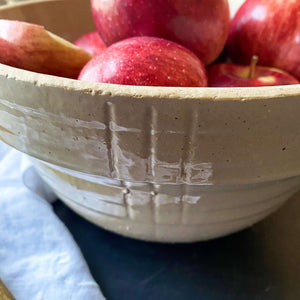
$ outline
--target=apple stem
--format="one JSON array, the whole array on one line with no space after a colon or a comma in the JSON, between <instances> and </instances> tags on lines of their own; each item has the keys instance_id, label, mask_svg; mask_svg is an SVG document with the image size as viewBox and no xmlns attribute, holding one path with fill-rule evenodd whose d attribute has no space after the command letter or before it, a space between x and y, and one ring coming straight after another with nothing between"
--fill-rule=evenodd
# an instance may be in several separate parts
<instances>
[{"instance_id":1,"label":"apple stem","mask_svg":"<svg viewBox=\"0 0 300 300\"><path fill-rule=\"evenodd\" d=\"M253 55L251 59L250 68L248 78L251 79L254 77L255 73L255 68L258 62L258 57L257 55Z\"/></svg>"}]
</instances>

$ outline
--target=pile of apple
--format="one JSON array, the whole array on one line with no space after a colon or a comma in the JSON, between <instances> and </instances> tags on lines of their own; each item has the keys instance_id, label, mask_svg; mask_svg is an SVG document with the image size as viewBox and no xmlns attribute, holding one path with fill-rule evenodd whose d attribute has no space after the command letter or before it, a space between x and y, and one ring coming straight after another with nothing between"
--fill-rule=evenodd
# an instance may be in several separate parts
<instances>
[{"instance_id":1,"label":"pile of apple","mask_svg":"<svg viewBox=\"0 0 300 300\"><path fill-rule=\"evenodd\" d=\"M231 20L228 0L91 0L91 9L97 31L88 33L80 37L72 44L45 30L42 26L16 21L0 20L0 63L36 72L88 81L118 84L151 86L222 87L265 86L298 84L300 79L300 1L292 0L246 0Z\"/></svg>"}]
</instances>

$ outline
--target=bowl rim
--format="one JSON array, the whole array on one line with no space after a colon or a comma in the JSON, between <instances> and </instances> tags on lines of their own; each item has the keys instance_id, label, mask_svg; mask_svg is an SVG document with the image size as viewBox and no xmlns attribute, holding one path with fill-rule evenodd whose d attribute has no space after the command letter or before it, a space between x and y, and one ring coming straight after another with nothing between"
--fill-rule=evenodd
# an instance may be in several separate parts
<instances>
[{"instance_id":1,"label":"bowl rim","mask_svg":"<svg viewBox=\"0 0 300 300\"><path fill-rule=\"evenodd\" d=\"M169 87L143 86L123 85L83 81L50 75L33 72L5 65L0 63L0 77L38 86L48 87L95 95L105 95L122 97L159 99L170 100L175 99L217 101L245 101L266 100L272 98L300 97L300 84L287 85L264 87L224 87L220 88L210 87Z\"/></svg>"},{"instance_id":2,"label":"bowl rim","mask_svg":"<svg viewBox=\"0 0 300 300\"><path fill-rule=\"evenodd\" d=\"M285 85L257 87L182 87L144 86L140 86L113 84L83 81L33 72L6 65L0 63L0 77L4 77L18 81L31 84L38 86L50 87L59 89L70 90L96 95L97 94L113 96L119 96L135 98L150 98L155 99L160 98L165 99L181 99L192 100L192 99L212 101L220 101L229 100L233 101L264 100L275 98L300 97L300 84ZM39 4L47 2L60 2L65 0L30 0L28 1L4 5L0 7L0 11L9 8Z\"/></svg>"}]
</instances>

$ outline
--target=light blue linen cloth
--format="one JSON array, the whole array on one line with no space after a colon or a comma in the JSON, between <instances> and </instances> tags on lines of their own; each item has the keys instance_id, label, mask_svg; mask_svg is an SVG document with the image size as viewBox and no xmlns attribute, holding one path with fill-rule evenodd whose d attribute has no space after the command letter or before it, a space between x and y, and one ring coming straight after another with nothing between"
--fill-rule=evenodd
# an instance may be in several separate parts
<instances>
[{"instance_id":1,"label":"light blue linen cloth","mask_svg":"<svg viewBox=\"0 0 300 300\"><path fill-rule=\"evenodd\" d=\"M36 173L26 156L0 142L0 277L7 286L17 300L66 300L70 299L79 300L87 299L96 300L104 298L98 286L90 274L88 267L77 245L68 230L55 214L49 201L56 198L44 184Z\"/></svg>"}]
</instances>

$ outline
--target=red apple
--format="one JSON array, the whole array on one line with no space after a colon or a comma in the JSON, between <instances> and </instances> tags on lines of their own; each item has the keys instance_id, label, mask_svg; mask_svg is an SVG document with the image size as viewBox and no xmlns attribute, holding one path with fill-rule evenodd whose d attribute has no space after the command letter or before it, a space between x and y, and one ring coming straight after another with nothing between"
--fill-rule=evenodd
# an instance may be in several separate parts
<instances>
[{"instance_id":1,"label":"red apple","mask_svg":"<svg viewBox=\"0 0 300 300\"><path fill-rule=\"evenodd\" d=\"M299 84L298 80L289 74L281 70L273 68L260 66L254 66L253 62L251 66L240 65L227 63L219 63L211 66L208 70L208 79L210 87L240 87L269 86L284 85L295 84Z\"/></svg>"},{"instance_id":2,"label":"red apple","mask_svg":"<svg viewBox=\"0 0 300 300\"><path fill-rule=\"evenodd\" d=\"M78 80L130 85L157 86L179 86L196 87L207 86L207 75L203 64L192 52L182 46L170 41L164 39L151 37L135 37L121 41L110 46L99 55L95 57L84 67L79 76Z\"/></svg>"},{"instance_id":3,"label":"red apple","mask_svg":"<svg viewBox=\"0 0 300 300\"><path fill-rule=\"evenodd\" d=\"M99 33L106 44L110 45L120 40L135 36L152 36L164 38L180 44L191 50L200 58L203 63L207 65L215 60L223 50L228 36L229 26L229 9L228 0L125 0L91 0L92 11L95 24Z\"/></svg>"},{"instance_id":4,"label":"red apple","mask_svg":"<svg viewBox=\"0 0 300 300\"><path fill-rule=\"evenodd\" d=\"M0 20L0 63L27 70L47 74L72 78L76 78L82 68L93 56L84 50L48 31L42 26L37 25L24 22L7 20Z\"/></svg>"},{"instance_id":5,"label":"red apple","mask_svg":"<svg viewBox=\"0 0 300 300\"><path fill-rule=\"evenodd\" d=\"M288 72L299 80L300 74L300 1L292 0L247 0L241 7L235 16L231 24L228 45L228 52L230 57L234 62L246 65L254 54L259 56L262 65L275 67L284 70Z\"/></svg>"},{"instance_id":6,"label":"red apple","mask_svg":"<svg viewBox=\"0 0 300 300\"><path fill-rule=\"evenodd\" d=\"M81 48L94 55L98 55L99 54L105 49L106 49L106 46L97 31L93 32L90 32L80 37L73 42L74 44L75 45Z\"/></svg>"}]
</instances>

